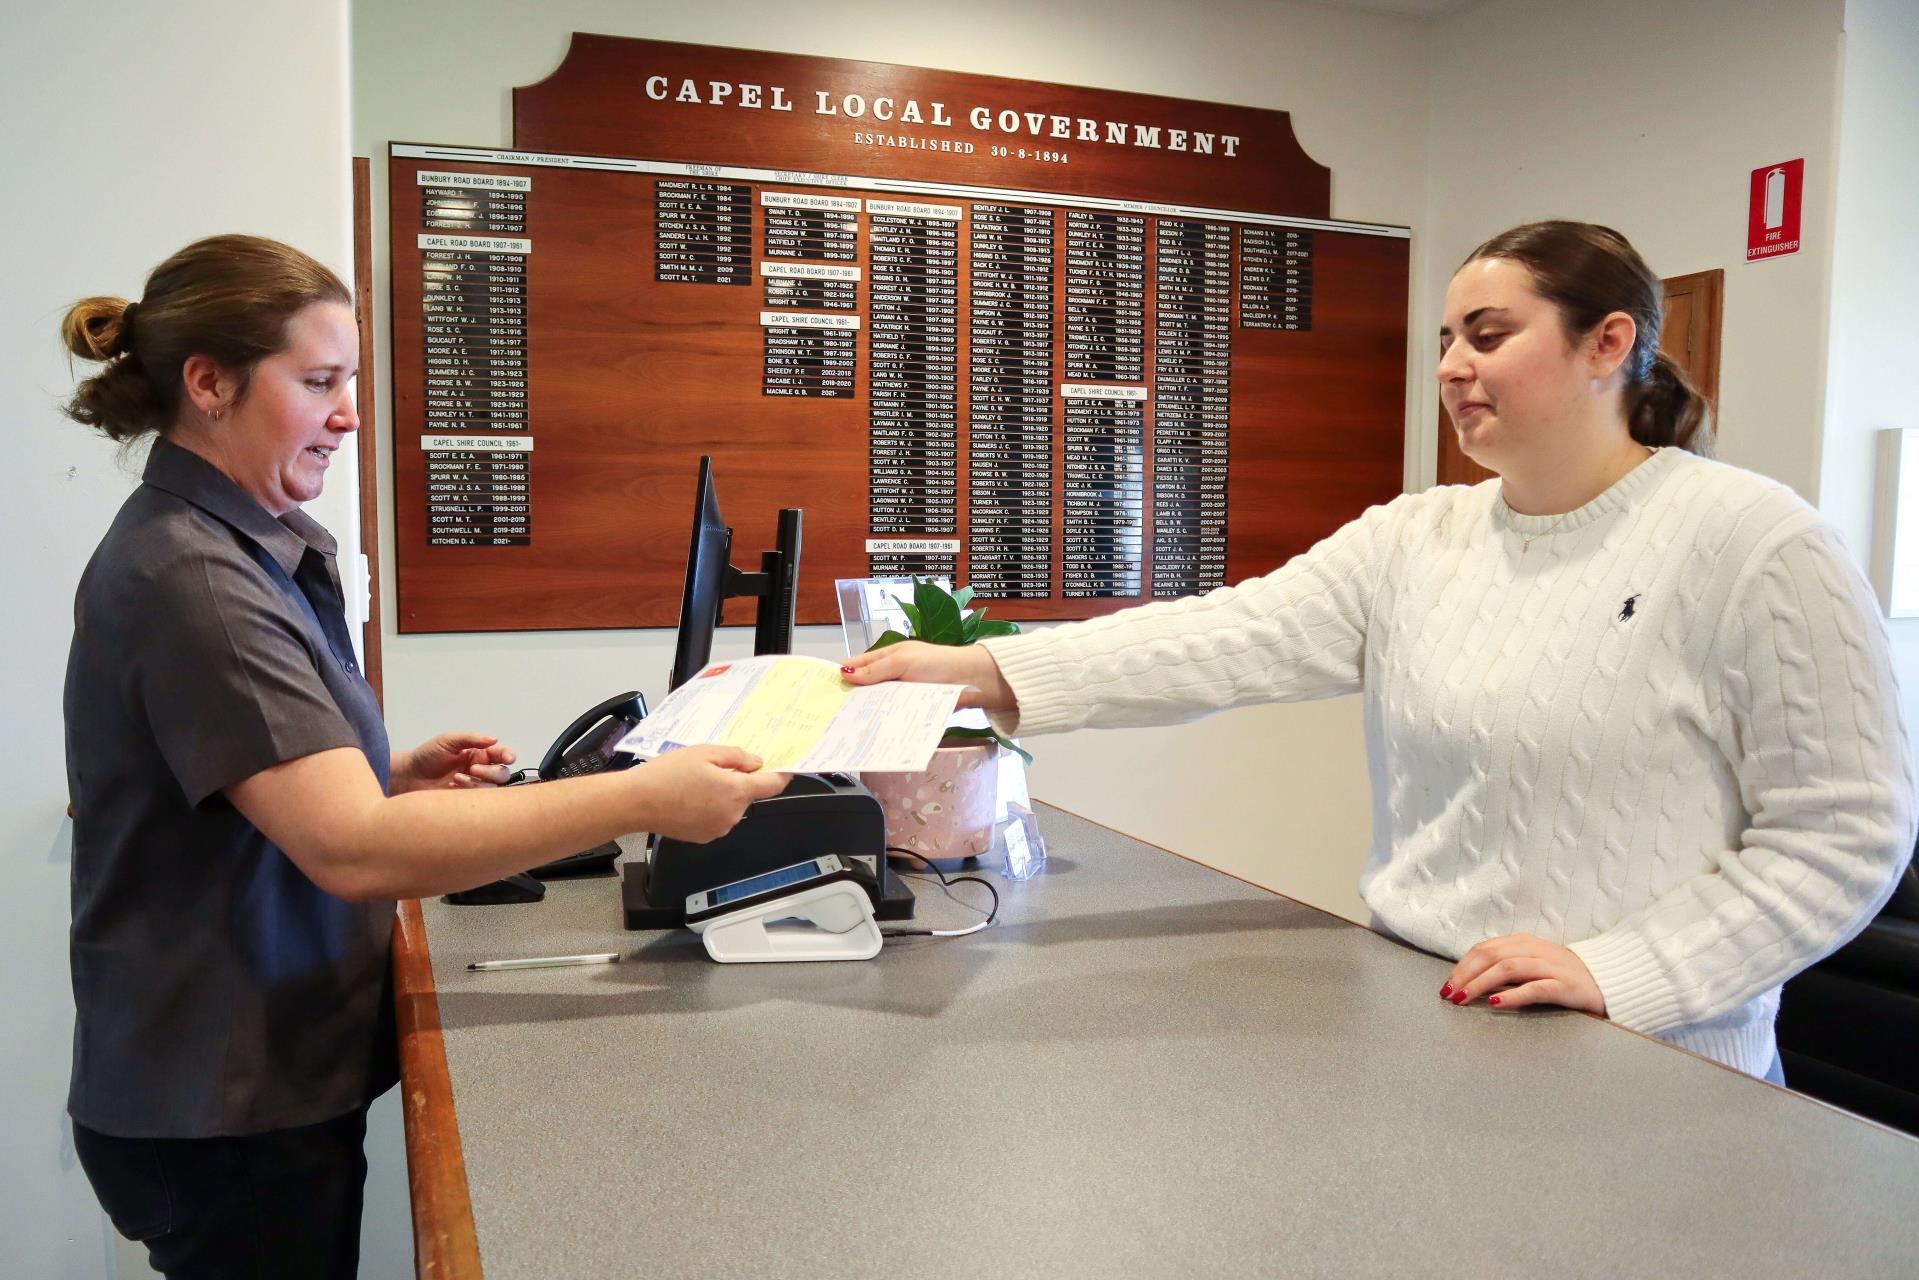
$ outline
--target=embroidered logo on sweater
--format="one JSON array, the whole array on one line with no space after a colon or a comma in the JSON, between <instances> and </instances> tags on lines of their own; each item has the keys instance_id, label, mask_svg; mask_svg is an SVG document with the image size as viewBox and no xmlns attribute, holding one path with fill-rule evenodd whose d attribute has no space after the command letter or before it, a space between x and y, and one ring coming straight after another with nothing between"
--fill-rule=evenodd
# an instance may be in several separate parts
<instances>
[{"instance_id":1,"label":"embroidered logo on sweater","mask_svg":"<svg viewBox=\"0 0 1919 1280\"><path fill-rule=\"evenodd\" d=\"M1620 621L1631 620L1635 615L1635 602L1641 598L1640 594L1635 594L1625 599L1618 617Z\"/></svg>"}]
</instances>

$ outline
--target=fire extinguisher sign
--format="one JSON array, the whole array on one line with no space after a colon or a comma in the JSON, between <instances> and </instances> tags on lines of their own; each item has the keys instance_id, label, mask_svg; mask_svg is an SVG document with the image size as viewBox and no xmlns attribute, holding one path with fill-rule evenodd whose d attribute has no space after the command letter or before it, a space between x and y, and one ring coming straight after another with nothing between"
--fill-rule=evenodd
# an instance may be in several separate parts
<instances>
[{"instance_id":1,"label":"fire extinguisher sign","mask_svg":"<svg viewBox=\"0 0 1919 1280\"><path fill-rule=\"evenodd\" d=\"M1800 158L1751 170L1747 261L1752 262L1795 253L1800 249L1800 237L1804 159Z\"/></svg>"}]
</instances>

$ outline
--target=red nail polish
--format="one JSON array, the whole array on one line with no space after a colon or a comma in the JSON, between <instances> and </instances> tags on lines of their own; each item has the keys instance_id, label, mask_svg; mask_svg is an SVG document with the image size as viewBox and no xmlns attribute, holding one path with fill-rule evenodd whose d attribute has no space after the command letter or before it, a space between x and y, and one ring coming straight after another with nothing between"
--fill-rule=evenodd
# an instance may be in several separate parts
<instances>
[{"instance_id":1,"label":"red nail polish","mask_svg":"<svg viewBox=\"0 0 1919 1280\"><path fill-rule=\"evenodd\" d=\"M1501 1003L1501 998L1497 995L1489 997L1488 1002L1491 1005L1496 1006Z\"/></svg>"},{"instance_id":2,"label":"red nail polish","mask_svg":"<svg viewBox=\"0 0 1919 1280\"><path fill-rule=\"evenodd\" d=\"M854 669L852 667L843 665L840 669L843 674L853 674Z\"/></svg>"},{"instance_id":3,"label":"red nail polish","mask_svg":"<svg viewBox=\"0 0 1919 1280\"><path fill-rule=\"evenodd\" d=\"M1451 998L1452 1002L1458 1005L1462 1005L1466 1002L1467 996L1466 992L1462 989L1454 994Z\"/></svg>"},{"instance_id":4,"label":"red nail polish","mask_svg":"<svg viewBox=\"0 0 1919 1280\"><path fill-rule=\"evenodd\" d=\"M1450 999L1453 993L1449 982L1442 985L1440 992L1442 999Z\"/></svg>"}]
</instances>

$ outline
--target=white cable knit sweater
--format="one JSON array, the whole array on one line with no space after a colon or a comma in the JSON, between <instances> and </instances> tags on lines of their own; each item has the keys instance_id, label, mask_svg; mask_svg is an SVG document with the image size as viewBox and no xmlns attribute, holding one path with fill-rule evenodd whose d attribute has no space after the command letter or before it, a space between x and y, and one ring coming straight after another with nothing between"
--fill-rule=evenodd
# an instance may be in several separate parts
<instances>
[{"instance_id":1,"label":"white cable knit sweater","mask_svg":"<svg viewBox=\"0 0 1919 1280\"><path fill-rule=\"evenodd\" d=\"M1363 692L1375 832L1360 891L1384 928L1424 949L1453 958L1486 938L1527 931L1571 947L1593 972L1613 1020L1757 1075L1771 1067L1780 984L1851 937L1883 902L1914 844L1914 765L1876 602L1832 529L1786 487L1732 467L1666 448L1587 505L1562 517L1522 517L1504 504L1499 483L1436 488L1374 508L1274 573L1202 596L1138 608L1112 617L988 642L1018 701L1021 733L1186 721L1233 706Z\"/></svg>"}]
</instances>

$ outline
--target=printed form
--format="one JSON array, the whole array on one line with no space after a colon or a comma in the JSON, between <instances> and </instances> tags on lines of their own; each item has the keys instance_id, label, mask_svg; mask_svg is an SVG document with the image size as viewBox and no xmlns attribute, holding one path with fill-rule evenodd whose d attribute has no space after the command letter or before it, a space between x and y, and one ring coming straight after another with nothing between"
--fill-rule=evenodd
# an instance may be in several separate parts
<instances>
[{"instance_id":1,"label":"printed form","mask_svg":"<svg viewBox=\"0 0 1919 1280\"><path fill-rule=\"evenodd\" d=\"M738 746L759 756L767 769L785 772L911 772L926 768L946 728L963 686L897 682L868 686L847 685L836 663L808 656L768 655L710 665L674 691L619 743L617 749L649 759L692 744Z\"/></svg>"}]
</instances>

